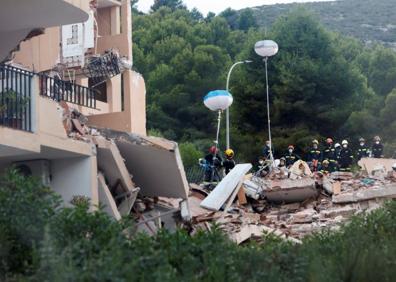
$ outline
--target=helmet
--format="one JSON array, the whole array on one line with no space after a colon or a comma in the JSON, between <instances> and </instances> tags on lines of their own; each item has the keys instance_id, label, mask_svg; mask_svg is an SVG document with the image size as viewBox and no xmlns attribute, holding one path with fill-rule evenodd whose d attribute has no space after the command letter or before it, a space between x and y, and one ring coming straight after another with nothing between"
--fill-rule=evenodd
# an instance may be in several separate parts
<instances>
[{"instance_id":1,"label":"helmet","mask_svg":"<svg viewBox=\"0 0 396 282\"><path fill-rule=\"evenodd\" d=\"M285 157L281 157L280 160L282 161L286 161L286 158Z\"/></svg>"},{"instance_id":2,"label":"helmet","mask_svg":"<svg viewBox=\"0 0 396 282\"><path fill-rule=\"evenodd\" d=\"M374 139L374 141L381 141L381 138L379 136L375 136Z\"/></svg>"},{"instance_id":3,"label":"helmet","mask_svg":"<svg viewBox=\"0 0 396 282\"><path fill-rule=\"evenodd\" d=\"M217 150L216 146L211 146L209 149L209 153L214 154L216 154L218 150Z\"/></svg>"},{"instance_id":4,"label":"helmet","mask_svg":"<svg viewBox=\"0 0 396 282\"><path fill-rule=\"evenodd\" d=\"M225 155L228 157L233 157L234 155L234 151L232 149L228 149L225 151Z\"/></svg>"},{"instance_id":5,"label":"helmet","mask_svg":"<svg viewBox=\"0 0 396 282\"><path fill-rule=\"evenodd\" d=\"M335 146L336 148L342 146L338 143L336 143Z\"/></svg>"},{"instance_id":6,"label":"helmet","mask_svg":"<svg viewBox=\"0 0 396 282\"><path fill-rule=\"evenodd\" d=\"M329 162L328 160L325 160L321 163L323 164L327 164L328 166Z\"/></svg>"},{"instance_id":7,"label":"helmet","mask_svg":"<svg viewBox=\"0 0 396 282\"><path fill-rule=\"evenodd\" d=\"M365 139L363 138L359 138L359 142L365 142Z\"/></svg>"},{"instance_id":8,"label":"helmet","mask_svg":"<svg viewBox=\"0 0 396 282\"><path fill-rule=\"evenodd\" d=\"M333 143L333 139L331 138L327 138L326 141L327 144L332 144Z\"/></svg>"},{"instance_id":9,"label":"helmet","mask_svg":"<svg viewBox=\"0 0 396 282\"><path fill-rule=\"evenodd\" d=\"M294 145L290 145L289 144L288 149L290 149L294 150Z\"/></svg>"},{"instance_id":10,"label":"helmet","mask_svg":"<svg viewBox=\"0 0 396 282\"><path fill-rule=\"evenodd\" d=\"M318 145L319 144L318 140L314 139L312 142L313 144L317 144Z\"/></svg>"},{"instance_id":11,"label":"helmet","mask_svg":"<svg viewBox=\"0 0 396 282\"><path fill-rule=\"evenodd\" d=\"M348 141L347 140L343 140L342 143L342 145L348 145Z\"/></svg>"},{"instance_id":12,"label":"helmet","mask_svg":"<svg viewBox=\"0 0 396 282\"><path fill-rule=\"evenodd\" d=\"M396 164L395 162L392 166L392 169L395 170L396 170Z\"/></svg>"}]
</instances>

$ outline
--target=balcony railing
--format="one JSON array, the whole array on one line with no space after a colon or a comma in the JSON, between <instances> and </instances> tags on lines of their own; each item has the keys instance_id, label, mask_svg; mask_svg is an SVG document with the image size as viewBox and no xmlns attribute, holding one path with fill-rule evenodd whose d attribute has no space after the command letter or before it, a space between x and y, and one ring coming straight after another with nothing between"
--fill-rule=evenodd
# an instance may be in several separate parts
<instances>
[{"instance_id":1,"label":"balcony railing","mask_svg":"<svg viewBox=\"0 0 396 282\"><path fill-rule=\"evenodd\" d=\"M92 108L96 108L96 92L94 89L75 84L71 82L62 80L58 78L54 78L40 73L40 95L49 97L57 101L64 101L87 107Z\"/></svg>"},{"instance_id":2,"label":"balcony railing","mask_svg":"<svg viewBox=\"0 0 396 282\"><path fill-rule=\"evenodd\" d=\"M0 126L4 126L21 130L30 131L32 130L31 109L32 80L34 73L13 67L6 65L0 65Z\"/></svg>"}]
</instances>

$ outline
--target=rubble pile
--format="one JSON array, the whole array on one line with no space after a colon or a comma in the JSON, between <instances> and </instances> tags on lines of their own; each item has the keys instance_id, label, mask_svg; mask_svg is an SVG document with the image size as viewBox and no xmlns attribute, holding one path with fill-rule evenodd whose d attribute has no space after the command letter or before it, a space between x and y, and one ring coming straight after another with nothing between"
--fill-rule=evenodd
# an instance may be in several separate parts
<instances>
[{"instance_id":1,"label":"rubble pile","mask_svg":"<svg viewBox=\"0 0 396 282\"><path fill-rule=\"evenodd\" d=\"M287 178L282 170L276 169L264 178L251 175L246 175L243 180L242 188L248 200L246 204L242 205L238 198L229 209L214 212L204 211L192 213L194 230L210 230L214 224L224 230L232 240L239 244L249 239L260 239L263 233L272 234L297 243L307 235L326 229L333 230L338 229L341 224L346 222L353 216L363 212L370 212L382 206L385 201L396 197L396 173L385 169L369 171L364 170L358 174L336 172L329 175L308 172L305 165L300 163L301 173L294 171L291 178ZM189 196L190 205L197 206L200 201L195 194ZM365 159L362 163L381 162L381 159ZM195 191L201 189L195 185L191 185Z\"/></svg>"},{"instance_id":2,"label":"rubble pile","mask_svg":"<svg viewBox=\"0 0 396 282\"><path fill-rule=\"evenodd\" d=\"M353 215L374 210L382 206L386 200L396 198L396 174L392 169L392 164L396 161L389 159L362 159L358 164L364 169L358 174L337 172L326 175L311 172L308 165L302 161L296 162L290 169L276 168L264 177L250 174L251 164L238 164L211 192L195 184L188 186L177 144L168 140L91 127L86 126L88 119L77 110L72 108L65 102L60 103L64 127L68 137L93 144L96 148L98 169L98 183L99 201L105 205L105 211L117 220L124 216L135 218L137 230L153 235L161 228L175 230L179 227L185 227L193 234L200 230L210 231L215 225L222 229L233 240L239 244L252 239L261 240L263 233L270 234L298 244L305 236L324 229L338 229L341 223L347 222Z\"/></svg>"},{"instance_id":3,"label":"rubble pile","mask_svg":"<svg viewBox=\"0 0 396 282\"><path fill-rule=\"evenodd\" d=\"M88 127L88 118L68 103L61 101L58 108L61 115L66 134L69 138L91 144L96 155L98 176L98 191L99 203L103 206L103 210L113 218L119 220L123 217L129 217L135 219L137 231L145 232L150 235L156 234L160 228L166 228L170 230L176 230L178 224L191 219L189 211L186 204L188 195L188 185L178 149L177 143L160 138L150 137L129 133L100 128Z\"/></svg>"}]
</instances>

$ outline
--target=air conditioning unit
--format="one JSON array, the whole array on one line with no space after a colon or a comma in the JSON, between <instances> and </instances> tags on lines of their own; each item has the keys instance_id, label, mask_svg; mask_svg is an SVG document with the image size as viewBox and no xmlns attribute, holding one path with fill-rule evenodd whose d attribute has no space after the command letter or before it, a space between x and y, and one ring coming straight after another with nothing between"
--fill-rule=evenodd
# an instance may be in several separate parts
<instances>
[{"instance_id":1,"label":"air conditioning unit","mask_svg":"<svg viewBox=\"0 0 396 282\"><path fill-rule=\"evenodd\" d=\"M44 186L50 186L51 178L50 160L32 160L30 161L26 161L16 162L13 164L16 169L22 174L26 176L32 176L38 178Z\"/></svg>"}]
</instances>

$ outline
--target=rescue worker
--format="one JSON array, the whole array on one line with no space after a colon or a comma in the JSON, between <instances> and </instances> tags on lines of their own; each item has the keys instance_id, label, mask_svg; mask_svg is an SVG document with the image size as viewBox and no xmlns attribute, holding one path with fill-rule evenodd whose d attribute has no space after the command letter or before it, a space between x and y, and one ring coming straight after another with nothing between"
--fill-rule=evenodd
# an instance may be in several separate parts
<instances>
[{"instance_id":1,"label":"rescue worker","mask_svg":"<svg viewBox=\"0 0 396 282\"><path fill-rule=\"evenodd\" d=\"M374 144L372 146L372 157L375 158L383 158L383 146L381 142L381 138L379 136L375 136L374 139Z\"/></svg>"},{"instance_id":2,"label":"rescue worker","mask_svg":"<svg viewBox=\"0 0 396 282\"><path fill-rule=\"evenodd\" d=\"M319 143L316 139L312 141L312 146L308 153L307 160L308 163L312 171L318 171L318 168L320 164L321 156L321 152L318 146L319 146Z\"/></svg>"},{"instance_id":3,"label":"rescue worker","mask_svg":"<svg viewBox=\"0 0 396 282\"><path fill-rule=\"evenodd\" d=\"M340 155L341 149L342 149L340 144L338 143L337 142L334 146L335 150L336 158L338 160Z\"/></svg>"},{"instance_id":4,"label":"rescue worker","mask_svg":"<svg viewBox=\"0 0 396 282\"><path fill-rule=\"evenodd\" d=\"M280 162L278 166L280 168L287 166L286 165L286 159L287 158L283 157L281 159L280 157Z\"/></svg>"},{"instance_id":5,"label":"rescue worker","mask_svg":"<svg viewBox=\"0 0 396 282\"><path fill-rule=\"evenodd\" d=\"M286 167L291 167L296 161L300 159L299 156L294 153L294 147L293 145L289 145L288 148L288 150L285 156L284 157L286 161Z\"/></svg>"},{"instance_id":6,"label":"rescue worker","mask_svg":"<svg viewBox=\"0 0 396 282\"><path fill-rule=\"evenodd\" d=\"M225 169L225 174L227 175L230 171L231 170L235 167L235 162L233 158L234 158L234 151L232 149L228 149L225 151L225 155L226 159L223 162L223 166Z\"/></svg>"},{"instance_id":7,"label":"rescue worker","mask_svg":"<svg viewBox=\"0 0 396 282\"><path fill-rule=\"evenodd\" d=\"M205 155L205 159L207 167L205 170L205 181L207 182L218 181L220 180L220 176L217 170L221 167L222 163L222 159L218 152L220 151L215 147L217 146L211 146L209 149L209 154Z\"/></svg>"},{"instance_id":8,"label":"rescue worker","mask_svg":"<svg viewBox=\"0 0 396 282\"><path fill-rule=\"evenodd\" d=\"M363 158L367 158L369 155L369 149L366 145L365 143L365 139L364 138L360 138L359 141L359 145L357 151L357 161L358 161Z\"/></svg>"},{"instance_id":9,"label":"rescue worker","mask_svg":"<svg viewBox=\"0 0 396 282\"><path fill-rule=\"evenodd\" d=\"M330 169L330 165L329 167L330 162L327 160L323 160L321 164L321 166L319 172L321 172L323 174L329 174L331 172Z\"/></svg>"},{"instance_id":10,"label":"rescue worker","mask_svg":"<svg viewBox=\"0 0 396 282\"><path fill-rule=\"evenodd\" d=\"M346 172L350 172L351 171L351 167L353 160L353 155L352 151L348 146L348 142L347 140L343 140L342 143L342 148L340 152L339 159L338 161L340 166L340 171Z\"/></svg>"},{"instance_id":11,"label":"rescue worker","mask_svg":"<svg viewBox=\"0 0 396 282\"><path fill-rule=\"evenodd\" d=\"M329 171L332 172L336 171L337 169L337 158L335 148L333 145L333 139L331 138L327 138L326 141L326 148L323 150L322 155L322 163L325 159L326 160L329 162Z\"/></svg>"},{"instance_id":12,"label":"rescue worker","mask_svg":"<svg viewBox=\"0 0 396 282\"><path fill-rule=\"evenodd\" d=\"M270 141L267 140L262 152L263 154L263 158L264 156L265 160L269 160L270 158L270 152L271 150L273 155L273 149L270 145Z\"/></svg>"}]
</instances>

